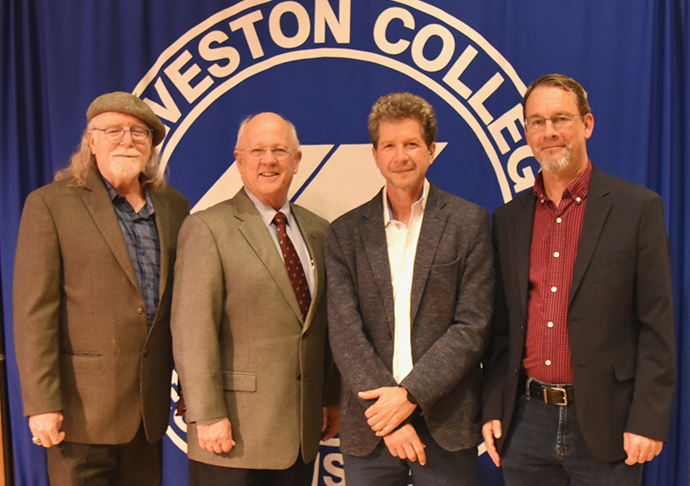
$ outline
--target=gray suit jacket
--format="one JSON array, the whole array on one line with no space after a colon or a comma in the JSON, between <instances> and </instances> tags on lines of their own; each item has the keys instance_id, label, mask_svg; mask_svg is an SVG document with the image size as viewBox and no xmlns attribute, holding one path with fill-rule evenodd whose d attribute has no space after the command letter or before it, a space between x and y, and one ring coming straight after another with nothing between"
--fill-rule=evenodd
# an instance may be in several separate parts
<instances>
[{"instance_id":1,"label":"gray suit jacket","mask_svg":"<svg viewBox=\"0 0 690 486\"><path fill-rule=\"evenodd\" d=\"M623 432L629 432L659 440L667 440L675 380L675 355L670 262L661 198L652 191L605 174L593 167L570 293L567 322L575 389L575 404L582 433L594 457L604 463L624 459ZM494 241L497 254L497 286L492 346L485 360L484 420L501 419L504 433L497 445L501 450L512 421L523 357L528 299L530 249L536 197L529 189L494 212Z\"/></svg>"},{"instance_id":2,"label":"gray suit jacket","mask_svg":"<svg viewBox=\"0 0 690 486\"><path fill-rule=\"evenodd\" d=\"M479 415L480 377L479 360L486 346L492 309L494 274L488 212L483 208L440 190L431 185L415 257L411 295L411 334L413 369L401 383L417 398L432 437L446 450L457 450L474 446L480 441ZM394 301L383 216L383 197L381 191L374 199L337 219L330 227L326 237L326 261L328 277L328 305L331 348L343 380L341 399L341 451L361 457L372 452L380 440L367 424L364 412L373 402L357 398L358 392L397 384L392 375L392 363L394 344Z\"/></svg>"},{"instance_id":3,"label":"gray suit jacket","mask_svg":"<svg viewBox=\"0 0 690 486\"><path fill-rule=\"evenodd\" d=\"M66 441L93 444L121 444L132 440L143 422L148 440L154 443L164 435L169 420L172 355L169 324L173 265L176 253L177 233L190 208L186 198L170 187L150 191L160 243L160 303L152 328L147 334L145 306L124 237L106 187L98 173L91 173L83 186L72 186L69 179L53 183L31 192L26 201L19 230L14 279L14 332L25 416L63 410Z\"/></svg>"},{"instance_id":4,"label":"gray suit jacket","mask_svg":"<svg viewBox=\"0 0 690 486\"><path fill-rule=\"evenodd\" d=\"M316 289L305 321L302 316L283 262L258 211L242 188L234 198L188 217L180 231L179 254L175 270L176 281L171 322L175 360L183 388L187 410L189 457L195 461L227 467L258 469L286 469L296 462L301 449L304 460L310 461L315 458L319 444L323 405L328 401L324 390L330 359L326 359L326 302L324 297L325 279L323 259L323 238L328 222L297 205L290 206L316 268ZM236 445L230 453L215 454L199 448L196 430L196 421L229 417Z\"/></svg>"}]
</instances>

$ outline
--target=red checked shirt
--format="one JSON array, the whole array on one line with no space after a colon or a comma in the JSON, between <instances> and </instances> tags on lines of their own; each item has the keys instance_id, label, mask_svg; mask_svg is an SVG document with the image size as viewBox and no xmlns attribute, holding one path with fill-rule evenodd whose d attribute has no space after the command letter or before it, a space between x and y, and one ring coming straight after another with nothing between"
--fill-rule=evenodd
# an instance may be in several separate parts
<instances>
[{"instance_id":1,"label":"red checked shirt","mask_svg":"<svg viewBox=\"0 0 690 486\"><path fill-rule=\"evenodd\" d=\"M573 272L584 215L592 168L589 162L586 170L571 183L563 193L561 201L558 207L545 195L542 173L538 175L533 189L537 197L530 253L529 289L527 315L527 324L523 367L527 375L544 382L554 384L569 384L573 382L567 326L568 301L572 283Z\"/></svg>"}]
</instances>

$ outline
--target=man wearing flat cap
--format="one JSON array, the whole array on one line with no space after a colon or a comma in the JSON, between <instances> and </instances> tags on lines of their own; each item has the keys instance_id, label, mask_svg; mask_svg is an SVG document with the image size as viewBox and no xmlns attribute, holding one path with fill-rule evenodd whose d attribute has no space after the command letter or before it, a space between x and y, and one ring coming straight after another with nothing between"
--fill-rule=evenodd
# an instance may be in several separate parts
<instances>
[{"instance_id":1,"label":"man wearing flat cap","mask_svg":"<svg viewBox=\"0 0 690 486\"><path fill-rule=\"evenodd\" d=\"M24 408L35 443L47 449L48 470L51 485L155 485L161 482L161 439L168 425L170 380L172 365L171 338L169 324L172 280L178 230L190 207L186 198L165 183L156 147L166 135L163 123L141 99L128 93L116 92L97 97L87 110L87 125L78 151L72 156L70 165L56 174L54 182L31 193L26 200L19 231L14 278L14 333Z\"/></svg>"}]
</instances>

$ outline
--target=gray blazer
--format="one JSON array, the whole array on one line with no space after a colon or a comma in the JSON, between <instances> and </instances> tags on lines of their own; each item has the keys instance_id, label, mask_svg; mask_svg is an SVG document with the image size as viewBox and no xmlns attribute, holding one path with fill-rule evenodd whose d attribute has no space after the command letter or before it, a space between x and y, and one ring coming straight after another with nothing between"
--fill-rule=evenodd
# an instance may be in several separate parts
<instances>
[{"instance_id":1,"label":"gray blazer","mask_svg":"<svg viewBox=\"0 0 690 486\"><path fill-rule=\"evenodd\" d=\"M480 441L479 406L481 380L479 362L487 343L489 324L492 311L494 275L488 212L481 207L445 192L431 185L415 258L411 298L412 353L414 368L401 383L417 398L432 437L446 450L458 450L475 446ZM367 424L364 412L374 402L358 399L358 392L397 384L392 374L394 342L394 301L383 217L383 195L382 190L374 199L338 218L330 227L326 236L326 262L328 278L328 305L331 348L343 380L341 399L341 451L362 457L372 452L380 440Z\"/></svg>"},{"instance_id":2,"label":"gray blazer","mask_svg":"<svg viewBox=\"0 0 690 486\"><path fill-rule=\"evenodd\" d=\"M325 278L323 259L323 238L327 225L327 221L296 205L290 206L316 268L315 291L307 317L303 319L283 262L265 225L253 203L242 189L231 199L187 218L180 232L171 323L175 361L182 383L187 410L189 458L218 466L257 469L285 469L294 464L301 452L306 461L314 460L318 450L324 402L337 401L337 395L331 399L325 398L324 388L329 369L326 348L326 303L324 298ZM215 454L199 448L195 422L224 417L230 418L235 446L229 454Z\"/></svg>"}]
</instances>

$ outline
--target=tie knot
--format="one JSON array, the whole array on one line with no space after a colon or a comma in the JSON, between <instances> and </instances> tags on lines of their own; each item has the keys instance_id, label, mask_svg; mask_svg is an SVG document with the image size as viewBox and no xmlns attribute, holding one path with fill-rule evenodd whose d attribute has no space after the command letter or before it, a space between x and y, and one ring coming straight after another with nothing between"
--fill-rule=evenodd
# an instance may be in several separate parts
<instances>
[{"instance_id":1,"label":"tie knot","mask_svg":"<svg viewBox=\"0 0 690 486\"><path fill-rule=\"evenodd\" d=\"M273 220L274 224L278 225L277 226L286 224L287 218L285 214L281 212L277 212L274 217Z\"/></svg>"}]
</instances>

